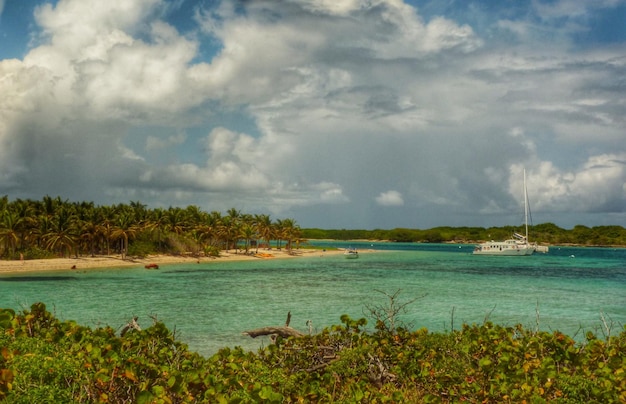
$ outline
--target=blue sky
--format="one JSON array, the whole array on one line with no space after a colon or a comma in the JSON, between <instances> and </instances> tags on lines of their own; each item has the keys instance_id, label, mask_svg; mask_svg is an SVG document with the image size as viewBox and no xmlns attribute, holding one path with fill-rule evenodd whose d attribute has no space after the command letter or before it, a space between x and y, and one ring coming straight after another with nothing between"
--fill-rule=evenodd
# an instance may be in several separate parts
<instances>
[{"instance_id":1,"label":"blue sky","mask_svg":"<svg viewBox=\"0 0 626 404\"><path fill-rule=\"evenodd\" d=\"M525 168L534 224L551 222L565 228L626 223L626 0L435 1L369 0L196 1L132 0L0 0L0 196L39 199L45 195L108 204L139 200L151 207L196 205L207 211L237 210L295 219L302 227L365 228L516 225L522 222L522 173Z\"/></svg>"}]
</instances>

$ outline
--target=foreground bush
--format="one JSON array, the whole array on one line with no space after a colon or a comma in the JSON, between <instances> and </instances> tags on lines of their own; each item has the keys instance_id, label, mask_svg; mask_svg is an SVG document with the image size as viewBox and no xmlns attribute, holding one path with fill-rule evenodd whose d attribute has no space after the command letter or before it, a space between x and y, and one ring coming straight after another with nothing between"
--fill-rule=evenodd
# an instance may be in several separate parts
<instances>
[{"instance_id":1,"label":"foreground bush","mask_svg":"<svg viewBox=\"0 0 626 404\"><path fill-rule=\"evenodd\" d=\"M112 328L89 329L71 321L59 322L39 302L28 311L17 314L10 309L0 310L0 401L14 403L55 402L150 403L357 402L559 402L568 403L591 402L626 402L626 330L617 336L600 339L589 333L584 344L578 344L562 333L531 332L520 326L503 327L489 323L469 326L450 333L430 333L425 330L409 331L402 328L390 329L380 322L373 333L364 332L365 319L355 320L342 315L341 325L331 327L316 335L278 340L276 344L256 353L226 347L208 359L190 351L160 322L144 330L128 332L119 337Z\"/></svg>"}]
</instances>

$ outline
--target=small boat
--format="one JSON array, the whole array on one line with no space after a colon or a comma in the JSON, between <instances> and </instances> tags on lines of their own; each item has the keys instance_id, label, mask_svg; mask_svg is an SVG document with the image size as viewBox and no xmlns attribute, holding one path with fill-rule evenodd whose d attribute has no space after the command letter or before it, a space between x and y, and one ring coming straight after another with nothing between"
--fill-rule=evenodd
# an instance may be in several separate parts
<instances>
[{"instance_id":1,"label":"small boat","mask_svg":"<svg viewBox=\"0 0 626 404\"><path fill-rule=\"evenodd\" d=\"M538 249L538 245L536 243L530 244L528 240L528 199L526 187L526 174L524 169L524 190L525 228L525 236L515 232L512 238L502 241L491 241L482 243L476 246L473 252L474 255L514 256L526 256L531 255ZM547 252L547 247L543 247L542 252Z\"/></svg>"},{"instance_id":2,"label":"small boat","mask_svg":"<svg viewBox=\"0 0 626 404\"><path fill-rule=\"evenodd\" d=\"M345 258L350 259L356 259L359 257L358 252L356 249L350 248L348 249L346 249L344 253Z\"/></svg>"},{"instance_id":3,"label":"small boat","mask_svg":"<svg viewBox=\"0 0 626 404\"><path fill-rule=\"evenodd\" d=\"M146 267L144 268L149 269L159 269L159 266L155 263L151 263L144 266Z\"/></svg>"}]
</instances>

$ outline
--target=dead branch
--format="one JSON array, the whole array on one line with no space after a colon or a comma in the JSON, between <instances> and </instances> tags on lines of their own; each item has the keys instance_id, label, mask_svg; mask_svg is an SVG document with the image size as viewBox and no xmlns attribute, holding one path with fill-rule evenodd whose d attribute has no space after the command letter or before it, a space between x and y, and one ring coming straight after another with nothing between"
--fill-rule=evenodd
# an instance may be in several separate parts
<instances>
[{"instance_id":1,"label":"dead branch","mask_svg":"<svg viewBox=\"0 0 626 404\"><path fill-rule=\"evenodd\" d=\"M379 358L375 357L368 353L369 360L368 367L368 377L369 381L377 387L380 388L382 387L384 383L395 380L397 376L389 372L386 365L382 362Z\"/></svg>"},{"instance_id":2,"label":"dead branch","mask_svg":"<svg viewBox=\"0 0 626 404\"><path fill-rule=\"evenodd\" d=\"M325 368L331 364L339 360L339 356L335 355L331 355L333 356L328 356L324 357L324 362L319 363L310 367L306 369L306 372L311 373Z\"/></svg>"},{"instance_id":3,"label":"dead branch","mask_svg":"<svg viewBox=\"0 0 626 404\"><path fill-rule=\"evenodd\" d=\"M274 336L278 335L284 338L293 337L300 337L306 335L289 326L291 319L291 313L289 310L285 324L283 327L276 327L270 326L242 332L243 335L247 335L253 338L260 336Z\"/></svg>"},{"instance_id":4,"label":"dead branch","mask_svg":"<svg viewBox=\"0 0 626 404\"><path fill-rule=\"evenodd\" d=\"M120 332L120 336L124 336L128 331L132 330L141 331L141 329L137 321L139 317L135 316L132 320L123 327Z\"/></svg>"},{"instance_id":5,"label":"dead branch","mask_svg":"<svg viewBox=\"0 0 626 404\"><path fill-rule=\"evenodd\" d=\"M271 327L264 327L252 330L242 332L243 335L247 335L253 338L260 336L274 335L278 335L284 338L293 337L299 337L304 336L304 334L290 327Z\"/></svg>"}]
</instances>

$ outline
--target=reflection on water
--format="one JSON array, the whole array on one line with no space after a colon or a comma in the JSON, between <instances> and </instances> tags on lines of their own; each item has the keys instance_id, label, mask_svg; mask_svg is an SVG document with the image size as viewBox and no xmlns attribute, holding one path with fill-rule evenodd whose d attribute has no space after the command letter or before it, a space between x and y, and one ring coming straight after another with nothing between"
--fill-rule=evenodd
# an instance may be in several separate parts
<instances>
[{"instance_id":1,"label":"reflection on water","mask_svg":"<svg viewBox=\"0 0 626 404\"><path fill-rule=\"evenodd\" d=\"M69 281L78 280L78 278L71 276L10 276L8 277L0 277L0 282L46 282L65 281Z\"/></svg>"}]
</instances>

